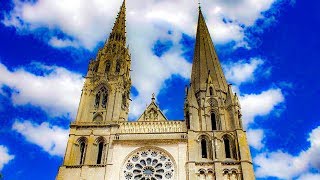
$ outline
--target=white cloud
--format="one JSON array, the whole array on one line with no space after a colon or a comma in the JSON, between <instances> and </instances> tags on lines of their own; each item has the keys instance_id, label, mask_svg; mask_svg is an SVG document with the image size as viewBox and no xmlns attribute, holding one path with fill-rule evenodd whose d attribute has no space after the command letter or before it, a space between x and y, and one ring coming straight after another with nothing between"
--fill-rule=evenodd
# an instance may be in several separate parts
<instances>
[{"instance_id":1,"label":"white cloud","mask_svg":"<svg viewBox=\"0 0 320 180\"><path fill-rule=\"evenodd\" d=\"M320 174L306 173L308 174L304 174L300 176L297 180L319 180L320 178Z\"/></svg>"},{"instance_id":2,"label":"white cloud","mask_svg":"<svg viewBox=\"0 0 320 180\"><path fill-rule=\"evenodd\" d=\"M257 167L256 172L256 177L276 177L282 179L290 179L301 176L297 179L316 179L320 174L312 174L308 172L314 169L320 170L320 125L310 133L308 141L310 142L310 147L306 150L301 151L297 156L292 155L281 151L271 152L265 152L258 155L254 158L254 163Z\"/></svg>"},{"instance_id":3,"label":"white cloud","mask_svg":"<svg viewBox=\"0 0 320 180\"><path fill-rule=\"evenodd\" d=\"M181 40L181 34L185 33L191 36L195 36L197 17L197 1L175 0L141 0L139 1L127 1L127 18L128 44L131 45L132 61L132 74L133 84L139 92L138 96L133 98L130 112L132 117L137 117L142 111L145 105L149 103L149 100L152 93L158 94L166 79L170 78L174 74L178 75L184 78L189 78L190 68L191 65L181 57L182 52L178 42ZM80 0L59 1L51 0L40 0L32 3L18 1L14 1L14 8L10 13L5 15L3 23L8 26L13 26L22 31L31 33L35 32L39 29L44 28L48 29L49 44L58 48L70 46L75 47L84 47L88 49L93 49L97 43L105 39L112 26L122 1L116 0L110 0L107 2L103 0L94 0L90 1ZM245 0L236 2L228 0L226 1L219 0L214 2L204 1L202 7L207 20L208 26L215 43L227 43L232 41L236 42L237 46L246 46L244 30L247 26L252 26L256 20L263 17L261 12L268 10L276 0ZM152 49L153 45L159 39L166 39L172 41L174 47L161 58L154 56ZM67 39L58 39L55 34L57 30L62 32L66 35ZM173 33L168 35L168 30Z\"/></svg>"},{"instance_id":4,"label":"white cloud","mask_svg":"<svg viewBox=\"0 0 320 180\"><path fill-rule=\"evenodd\" d=\"M2 168L3 168L5 164L9 163L10 161L14 159L15 156L10 154L9 155L8 148L2 145L0 145L0 170L2 170Z\"/></svg>"},{"instance_id":5,"label":"white cloud","mask_svg":"<svg viewBox=\"0 0 320 180\"><path fill-rule=\"evenodd\" d=\"M262 143L264 136L264 131L261 129L249 129L247 132L247 137L249 145L254 148L258 150L259 150L264 147L264 144Z\"/></svg>"},{"instance_id":6,"label":"white cloud","mask_svg":"<svg viewBox=\"0 0 320 180\"><path fill-rule=\"evenodd\" d=\"M59 39L56 37L52 37L49 42L50 45L58 48L71 47L78 47L79 45L79 44L73 41L66 39Z\"/></svg>"},{"instance_id":7,"label":"white cloud","mask_svg":"<svg viewBox=\"0 0 320 180\"><path fill-rule=\"evenodd\" d=\"M76 109L78 105L83 84L84 81L81 75L70 71L62 67L54 66L48 66L38 63L33 63L27 68L33 68L37 72L43 72L43 75L38 75L28 71L23 67L16 69L12 71L8 70L6 66L0 63L0 87L5 85L12 89L12 98L14 105L23 105L30 104L41 108L52 116L70 115L74 117L76 113Z\"/></svg>"},{"instance_id":8,"label":"white cloud","mask_svg":"<svg viewBox=\"0 0 320 180\"><path fill-rule=\"evenodd\" d=\"M282 93L281 89L271 89L264 91L259 94L246 94L242 96L239 97L242 109L243 118L243 122L245 127L248 127L249 124L253 122L255 117L259 116L263 116L267 115L274 110L275 107L281 103L284 102L284 96Z\"/></svg>"},{"instance_id":9,"label":"white cloud","mask_svg":"<svg viewBox=\"0 0 320 180\"><path fill-rule=\"evenodd\" d=\"M49 29L49 31L59 30L72 37L81 45L91 49L95 46L97 42L101 41L109 31L114 21L115 15L119 8L121 1L117 0L109 0L106 6L106 2L102 0L93 0L89 2L84 0L70 0L66 2L62 1L46 0L42 0L32 3L28 2L14 1L14 8L10 13L5 15L3 23L8 26L14 26L20 29L31 31L44 27ZM147 24L157 25L157 28L162 29L165 33L169 30L186 33L190 35L194 35L194 29L197 18L197 1L175 0L177 1L165 0L160 1L154 0L142 0L138 1L127 1L129 35L136 33L130 30L134 25L141 31L146 32L145 36L139 36L142 38L150 39L150 28ZM204 1L202 7L208 20L208 26L211 32L215 34L214 38L217 42L224 43L229 42L234 40L240 42L244 40L244 26L253 26L255 21L260 18L264 18L261 13L269 9L276 0L245 0L235 2L231 0L219 0L214 2ZM224 21L226 18L228 22Z\"/></svg>"},{"instance_id":10,"label":"white cloud","mask_svg":"<svg viewBox=\"0 0 320 180\"><path fill-rule=\"evenodd\" d=\"M48 124L50 123L44 122L39 125L31 123L30 121L25 121L21 122L17 121L13 124L12 129L23 135L26 139L29 142L37 145L47 152L51 155L61 156L61 158L64 154L68 137L68 130L64 129L61 128L57 126L52 126Z\"/></svg>"},{"instance_id":11,"label":"white cloud","mask_svg":"<svg viewBox=\"0 0 320 180\"><path fill-rule=\"evenodd\" d=\"M251 58L249 63L248 61L248 63L244 61L239 61L235 63L231 63L227 64L224 65L225 75L228 81L238 86L243 83L250 81L254 81L255 79L254 72L264 64L264 61L258 58Z\"/></svg>"}]
</instances>

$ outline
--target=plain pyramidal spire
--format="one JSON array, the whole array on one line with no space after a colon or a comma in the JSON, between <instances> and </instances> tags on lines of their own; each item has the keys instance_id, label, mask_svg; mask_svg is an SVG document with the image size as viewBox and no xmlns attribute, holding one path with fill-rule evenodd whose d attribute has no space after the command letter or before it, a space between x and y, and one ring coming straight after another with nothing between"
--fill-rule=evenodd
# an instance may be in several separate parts
<instances>
[{"instance_id":1,"label":"plain pyramidal spire","mask_svg":"<svg viewBox=\"0 0 320 180\"><path fill-rule=\"evenodd\" d=\"M195 93L206 90L207 81L210 75L213 84L217 88L227 93L228 86L222 69L213 43L202 12L200 5L199 6L199 12L198 23L197 27L196 40L194 54L192 69L191 80L191 84L194 89Z\"/></svg>"}]
</instances>

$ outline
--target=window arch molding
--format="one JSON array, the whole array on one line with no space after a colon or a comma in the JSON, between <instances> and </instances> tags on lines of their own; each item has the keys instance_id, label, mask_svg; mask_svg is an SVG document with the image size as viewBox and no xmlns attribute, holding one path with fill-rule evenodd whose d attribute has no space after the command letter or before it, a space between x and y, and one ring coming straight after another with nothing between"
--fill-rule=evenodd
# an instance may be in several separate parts
<instances>
[{"instance_id":1,"label":"window arch molding","mask_svg":"<svg viewBox=\"0 0 320 180\"><path fill-rule=\"evenodd\" d=\"M220 130L222 129L219 116L219 111L215 109L212 109L212 108L208 110L208 113L210 118L210 122L211 126L210 126L212 130ZM215 121L216 125L215 124L215 129L212 127L214 127L212 123L213 123L213 120ZM214 119L212 117L213 114L215 116Z\"/></svg>"},{"instance_id":2,"label":"window arch molding","mask_svg":"<svg viewBox=\"0 0 320 180\"><path fill-rule=\"evenodd\" d=\"M77 150L74 153L74 154L76 157L75 159L77 160L76 164L83 165L85 163L86 151L87 151L88 139L85 137L81 137L77 139L76 143L78 146Z\"/></svg>"},{"instance_id":3,"label":"window arch molding","mask_svg":"<svg viewBox=\"0 0 320 180\"><path fill-rule=\"evenodd\" d=\"M96 86L93 92L94 98L93 103L95 108L105 108L107 107L108 99L110 94L110 90L109 90L108 86L104 85L106 84L101 84L97 86Z\"/></svg>"},{"instance_id":4,"label":"window arch molding","mask_svg":"<svg viewBox=\"0 0 320 180\"><path fill-rule=\"evenodd\" d=\"M103 115L101 113L98 113L94 114L93 118L93 122L102 122L103 120Z\"/></svg>"},{"instance_id":5,"label":"window arch molding","mask_svg":"<svg viewBox=\"0 0 320 180\"><path fill-rule=\"evenodd\" d=\"M222 136L222 140L225 151L225 158L234 159L238 159L237 155L237 151L235 139L233 136L234 135L226 134Z\"/></svg>"},{"instance_id":6,"label":"window arch molding","mask_svg":"<svg viewBox=\"0 0 320 180\"><path fill-rule=\"evenodd\" d=\"M95 142L96 148L96 152L95 150L96 156L96 158L94 163L99 164L104 164L105 154L106 146L105 148L106 144L106 141L104 137L100 136L101 137L96 138Z\"/></svg>"},{"instance_id":7,"label":"window arch molding","mask_svg":"<svg viewBox=\"0 0 320 180\"><path fill-rule=\"evenodd\" d=\"M203 158L208 159L212 159L213 157L213 155L212 140L208 134L202 134L198 136L199 147L200 151L200 157Z\"/></svg>"}]
</instances>

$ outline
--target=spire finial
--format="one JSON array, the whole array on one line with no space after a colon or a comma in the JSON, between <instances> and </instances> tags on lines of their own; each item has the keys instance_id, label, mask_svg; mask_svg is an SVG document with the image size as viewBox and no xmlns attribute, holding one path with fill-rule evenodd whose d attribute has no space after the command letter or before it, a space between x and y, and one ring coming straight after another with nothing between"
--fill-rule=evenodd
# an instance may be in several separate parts
<instances>
[{"instance_id":1,"label":"spire finial","mask_svg":"<svg viewBox=\"0 0 320 180\"><path fill-rule=\"evenodd\" d=\"M152 93L152 99L151 97L153 103L155 100L155 93Z\"/></svg>"},{"instance_id":2,"label":"spire finial","mask_svg":"<svg viewBox=\"0 0 320 180\"><path fill-rule=\"evenodd\" d=\"M198 7L200 11L201 9L201 0L198 0Z\"/></svg>"}]
</instances>

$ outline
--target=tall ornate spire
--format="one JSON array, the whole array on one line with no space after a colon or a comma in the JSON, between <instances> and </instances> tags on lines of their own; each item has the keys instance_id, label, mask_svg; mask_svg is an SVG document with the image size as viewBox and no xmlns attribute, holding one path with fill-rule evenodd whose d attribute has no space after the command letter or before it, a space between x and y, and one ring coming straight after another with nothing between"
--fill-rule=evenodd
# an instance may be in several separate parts
<instances>
[{"instance_id":1,"label":"tall ornate spire","mask_svg":"<svg viewBox=\"0 0 320 180\"><path fill-rule=\"evenodd\" d=\"M202 13L201 8L199 8L198 26L197 29L196 39L194 55L192 70L191 79L192 87L194 88L194 92L197 93L200 91L205 91L207 86L206 85L208 79L210 74L213 85L217 88L227 93L228 86L220 64L209 32Z\"/></svg>"},{"instance_id":2,"label":"tall ornate spire","mask_svg":"<svg viewBox=\"0 0 320 180\"><path fill-rule=\"evenodd\" d=\"M126 42L126 24L125 26L126 18L126 0L124 0L120 9L120 11L117 16L114 26L111 33L110 34L109 41L117 41L123 43L125 46Z\"/></svg>"}]
</instances>

